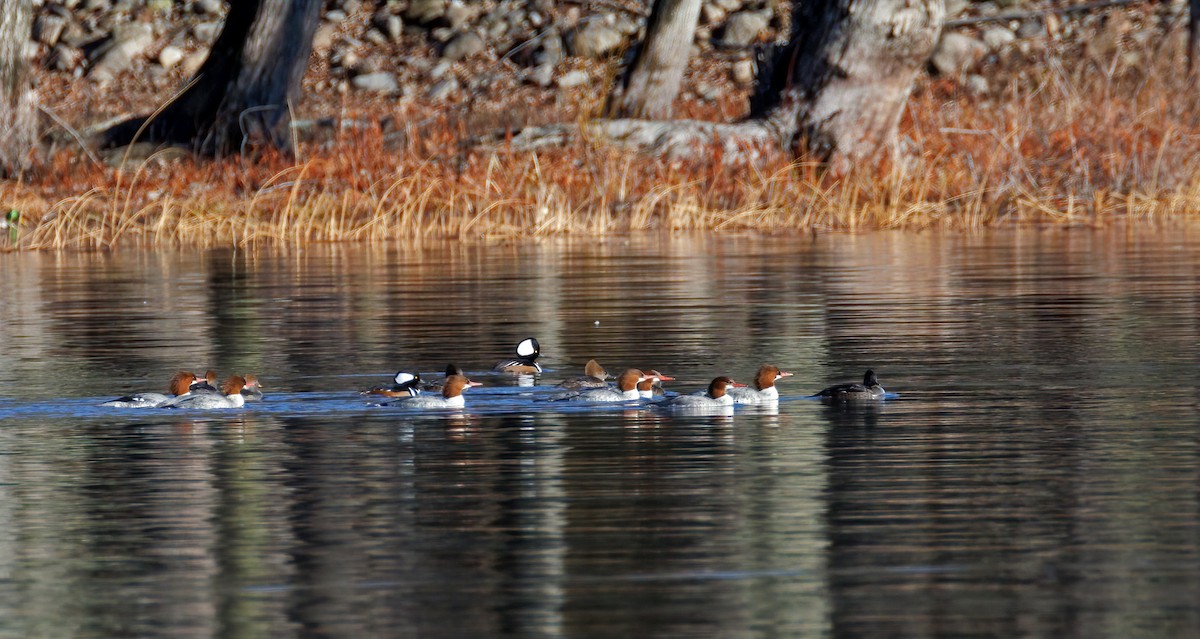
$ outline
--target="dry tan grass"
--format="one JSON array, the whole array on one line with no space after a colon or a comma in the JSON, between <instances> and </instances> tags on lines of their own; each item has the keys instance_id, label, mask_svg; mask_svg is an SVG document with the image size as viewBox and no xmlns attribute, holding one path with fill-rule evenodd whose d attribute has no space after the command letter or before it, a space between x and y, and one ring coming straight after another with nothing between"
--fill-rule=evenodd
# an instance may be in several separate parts
<instances>
[{"instance_id":1,"label":"dry tan grass","mask_svg":"<svg viewBox=\"0 0 1200 639\"><path fill-rule=\"evenodd\" d=\"M0 203L23 214L17 249L107 249L123 245L204 246L389 240L399 238L484 238L674 230L747 231L791 233L814 229L859 230L878 228L977 227L1008 224L1103 224L1116 220L1195 216L1200 208L1200 169L1195 151L1200 130L1192 89L1177 72L1180 58L1147 45L1142 69L1086 58L1071 60L1058 52L1012 63L1013 73L993 77L994 92L984 96L968 95L952 80L927 80L915 91L902 121L903 159L879 169L833 178L814 165L781 157L760 166L726 167L716 147L686 163L646 158L590 141L537 153L461 151L462 126L444 123L427 129L400 150L388 145L379 131L357 129L343 134L333 153L302 147L298 164L275 158L198 163L172 156L154 157L126 171L94 166L78 155L57 155L34 182L0 184Z\"/></svg>"}]
</instances>

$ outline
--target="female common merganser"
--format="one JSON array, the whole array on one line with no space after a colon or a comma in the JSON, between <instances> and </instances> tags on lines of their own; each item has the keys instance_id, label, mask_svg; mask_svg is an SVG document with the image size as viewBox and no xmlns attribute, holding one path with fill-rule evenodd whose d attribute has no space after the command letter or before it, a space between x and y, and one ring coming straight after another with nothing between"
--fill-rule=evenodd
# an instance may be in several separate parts
<instances>
[{"instance_id":1,"label":"female common merganser","mask_svg":"<svg viewBox=\"0 0 1200 639\"><path fill-rule=\"evenodd\" d=\"M842 384L829 387L822 390L815 396L837 401L872 400L883 399L886 393L885 389L881 386L873 370L866 370L862 384L854 383Z\"/></svg>"},{"instance_id":2,"label":"female common merganser","mask_svg":"<svg viewBox=\"0 0 1200 639\"><path fill-rule=\"evenodd\" d=\"M571 390L577 390L593 388L607 388L607 380L610 376L604 368L593 358L586 363L583 376L568 379L559 383L558 387Z\"/></svg>"},{"instance_id":3,"label":"female common merganser","mask_svg":"<svg viewBox=\"0 0 1200 639\"><path fill-rule=\"evenodd\" d=\"M661 395L665 392L662 386L662 381L673 381L675 378L660 373L653 368L645 372L646 379L638 383L637 387L639 392L639 397L643 399L653 399L656 394Z\"/></svg>"},{"instance_id":4,"label":"female common merganser","mask_svg":"<svg viewBox=\"0 0 1200 639\"><path fill-rule=\"evenodd\" d=\"M260 401L263 399L262 386L256 376L248 374L243 376L246 381L245 386L240 392L246 401Z\"/></svg>"},{"instance_id":5,"label":"female common merganser","mask_svg":"<svg viewBox=\"0 0 1200 639\"><path fill-rule=\"evenodd\" d=\"M493 370L499 372L534 374L539 374L543 371L536 361L540 354L540 346L536 338L527 338L518 343L515 350L517 357L513 359L499 361L494 365Z\"/></svg>"},{"instance_id":6,"label":"female common merganser","mask_svg":"<svg viewBox=\"0 0 1200 639\"><path fill-rule=\"evenodd\" d=\"M783 378L793 376L792 372L783 372L776 365L764 364L759 368L754 380L754 389L746 388L735 388L729 392L735 404L759 404L777 401L780 397L774 383Z\"/></svg>"},{"instance_id":7,"label":"female common merganser","mask_svg":"<svg viewBox=\"0 0 1200 639\"><path fill-rule=\"evenodd\" d=\"M744 384L739 384L727 376L721 376L713 379L704 395L681 395L661 403L660 405L667 408L686 408L731 407L734 403L733 398L727 393L727 389L744 387Z\"/></svg>"},{"instance_id":8,"label":"female common merganser","mask_svg":"<svg viewBox=\"0 0 1200 639\"><path fill-rule=\"evenodd\" d=\"M222 386L220 393L207 393L191 394L175 398L164 403L158 407L167 408L213 409L226 408L234 408L243 407L246 398L241 394L242 389L246 387L248 381L242 376L230 376Z\"/></svg>"},{"instance_id":9,"label":"female common merganser","mask_svg":"<svg viewBox=\"0 0 1200 639\"><path fill-rule=\"evenodd\" d=\"M455 375L466 376L461 368L453 364L448 364L444 372L445 377L442 382L424 382L419 385L422 392L429 392L440 393L443 389L445 381Z\"/></svg>"},{"instance_id":10,"label":"female common merganser","mask_svg":"<svg viewBox=\"0 0 1200 639\"><path fill-rule=\"evenodd\" d=\"M421 390L419 373L400 371L394 376L394 383L390 388L380 387L376 387L360 392L360 395L377 395L389 397L406 397L419 395Z\"/></svg>"},{"instance_id":11,"label":"female common merganser","mask_svg":"<svg viewBox=\"0 0 1200 639\"><path fill-rule=\"evenodd\" d=\"M187 395L193 392L199 392L206 384L206 379L188 371L179 371L173 375L168 386L170 394L166 394L150 392L133 394L102 403L101 407L134 408L147 408L157 406L176 397Z\"/></svg>"},{"instance_id":12,"label":"female common merganser","mask_svg":"<svg viewBox=\"0 0 1200 639\"><path fill-rule=\"evenodd\" d=\"M641 399L637 387L638 383L645 380L646 376L639 369L627 369L617 379L617 388L598 388L575 392L561 393L548 398L552 401L563 400L589 402L618 402L633 401Z\"/></svg>"},{"instance_id":13,"label":"female common merganser","mask_svg":"<svg viewBox=\"0 0 1200 639\"><path fill-rule=\"evenodd\" d=\"M471 381L463 375L453 375L448 377L443 386L441 397L429 395L422 395L404 398L389 402L381 403L380 406L393 406L416 409L445 409L464 408L465 402L462 393L468 388L482 385L481 383Z\"/></svg>"}]
</instances>

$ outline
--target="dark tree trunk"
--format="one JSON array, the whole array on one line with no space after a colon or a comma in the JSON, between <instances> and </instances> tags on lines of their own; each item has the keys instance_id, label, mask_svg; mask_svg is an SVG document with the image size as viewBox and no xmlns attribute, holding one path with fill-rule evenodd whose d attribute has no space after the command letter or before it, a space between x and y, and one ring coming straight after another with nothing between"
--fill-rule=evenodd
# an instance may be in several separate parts
<instances>
[{"instance_id":1,"label":"dark tree trunk","mask_svg":"<svg viewBox=\"0 0 1200 639\"><path fill-rule=\"evenodd\" d=\"M180 96L146 124L149 116L136 118L114 126L105 133L105 145L111 147L137 142L187 145L200 154L220 157L252 149L273 148L291 154L289 103L298 88L308 63L314 33L319 20L321 0L233 0L219 36L193 82Z\"/></svg>"},{"instance_id":2,"label":"dark tree trunk","mask_svg":"<svg viewBox=\"0 0 1200 639\"><path fill-rule=\"evenodd\" d=\"M0 13L0 178L18 175L29 168L32 150L36 139L35 94L30 80L26 44L30 37L32 18L32 0L9 0Z\"/></svg>"},{"instance_id":3,"label":"dark tree trunk","mask_svg":"<svg viewBox=\"0 0 1200 639\"><path fill-rule=\"evenodd\" d=\"M645 39L622 81L610 96L605 111L609 118L642 118L669 119L686 68L701 8L701 0L655 0L648 22Z\"/></svg>"},{"instance_id":4,"label":"dark tree trunk","mask_svg":"<svg viewBox=\"0 0 1200 639\"><path fill-rule=\"evenodd\" d=\"M760 72L758 89L752 104L751 118L761 120L775 131L783 145L797 153L806 153L841 170L893 146L895 131L915 77L927 60L937 42L945 15L943 0L832 0L825 2L796 2L793 17L793 32L788 44Z\"/></svg>"}]
</instances>

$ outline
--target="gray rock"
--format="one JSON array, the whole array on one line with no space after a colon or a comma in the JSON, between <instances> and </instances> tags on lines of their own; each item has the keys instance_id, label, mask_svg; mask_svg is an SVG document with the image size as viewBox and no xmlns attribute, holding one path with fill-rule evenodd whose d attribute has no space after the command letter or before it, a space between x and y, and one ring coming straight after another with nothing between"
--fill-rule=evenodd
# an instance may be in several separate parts
<instances>
[{"instance_id":1,"label":"gray rock","mask_svg":"<svg viewBox=\"0 0 1200 639\"><path fill-rule=\"evenodd\" d=\"M376 12L372 19L372 23L378 31L389 39L393 41L399 40L403 33L403 22L400 16L382 10Z\"/></svg>"},{"instance_id":2,"label":"gray rock","mask_svg":"<svg viewBox=\"0 0 1200 639\"><path fill-rule=\"evenodd\" d=\"M193 12L203 15L217 15L221 13L223 8L223 3L219 0L195 0L192 5Z\"/></svg>"},{"instance_id":3,"label":"gray rock","mask_svg":"<svg viewBox=\"0 0 1200 639\"><path fill-rule=\"evenodd\" d=\"M193 77L200 69L207 58L207 51L198 51L190 54L185 57L180 66L185 77Z\"/></svg>"},{"instance_id":4,"label":"gray rock","mask_svg":"<svg viewBox=\"0 0 1200 639\"><path fill-rule=\"evenodd\" d=\"M742 59L734 62L731 66L731 76L734 82L740 85L747 86L753 83L755 79L755 65L753 61L748 59Z\"/></svg>"},{"instance_id":5,"label":"gray rock","mask_svg":"<svg viewBox=\"0 0 1200 639\"><path fill-rule=\"evenodd\" d=\"M459 84L456 78L450 76L434 84L428 92L427 97L435 101L443 101L448 99L459 90Z\"/></svg>"},{"instance_id":6,"label":"gray rock","mask_svg":"<svg viewBox=\"0 0 1200 639\"><path fill-rule=\"evenodd\" d=\"M729 17L722 33L720 44L728 48L740 48L748 46L756 40L760 34L769 27L769 18L761 12L739 12Z\"/></svg>"},{"instance_id":7,"label":"gray rock","mask_svg":"<svg viewBox=\"0 0 1200 639\"><path fill-rule=\"evenodd\" d=\"M593 20L585 23L573 31L569 36L568 43L571 53L576 56L588 58L602 58L623 44L624 38L619 31L599 20Z\"/></svg>"},{"instance_id":8,"label":"gray rock","mask_svg":"<svg viewBox=\"0 0 1200 639\"><path fill-rule=\"evenodd\" d=\"M478 53L484 50L486 46L482 38L477 34L473 32L465 32L459 34L450 40L445 46L442 51L442 57L452 61L457 61L462 60Z\"/></svg>"},{"instance_id":9,"label":"gray rock","mask_svg":"<svg viewBox=\"0 0 1200 639\"><path fill-rule=\"evenodd\" d=\"M102 85L108 83L121 73L131 69L133 65L133 60L123 48L114 46L101 55L92 65L89 71L89 77L95 82Z\"/></svg>"},{"instance_id":10,"label":"gray rock","mask_svg":"<svg viewBox=\"0 0 1200 639\"><path fill-rule=\"evenodd\" d=\"M537 65L549 65L553 66L559 64L562 60L564 56L564 46L562 38L558 30L551 28L539 38L539 46L534 55L534 60Z\"/></svg>"},{"instance_id":11,"label":"gray rock","mask_svg":"<svg viewBox=\"0 0 1200 639\"><path fill-rule=\"evenodd\" d=\"M159 64L165 69L170 69L177 65L184 57L184 52L178 47L168 45L161 50L157 59Z\"/></svg>"},{"instance_id":12,"label":"gray rock","mask_svg":"<svg viewBox=\"0 0 1200 639\"><path fill-rule=\"evenodd\" d=\"M390 93L398 90L399 86L398 82L395 76L388 72L375 72L355 76L351 81L351 85L357 90L364 91L382 93Z\"/></svg>"},{"instance_id":13,"label":"gray rock","mask_svg":"<svg viewBox=\"0 0 1200 639\"><path fill-rule=\"evenodd\" d=\"M945 0L945 16L947 19L955 17L964 12L970 5L969 0Z\"/></svg>"},{"instance_id":14,"label":"gray rock","mask_svg":"<svg viewBox=\"0 0 1200 639\"><path fill-rule=\"evenodd\" d=\"M69 72L73 71L79 67L84 57L82 51L76 48L61 43L54 46L49 53L45 61L45 65L51 69L62 72Z\"/></svg>"},{"instance_id":15,"label":"gray rock","mask_svg":"<svg viewBox=\"0 0 1200 639\"><path fill-rule=\"evenodd\" d=\"M529 72L525 77L526 80L541 87L547 87L553 82L554 76L554 70L552 65L539 65Z\"/></svg>"},{"instance_id":16,"label":"gray rock","mask_svg":"<svg viewBox=\"0 0 1200 639\"><path fill-rule=\"evenodd\" d=\"M965 85L969 92L976 95L986 94L989 89L989 83L983 76L976 74L971 74L966 77L965 81Z\"/></svg>"},{"instance_id":17,"label":"gray rock","mask_svg":"<svg viewBox=\"0 0 1200 639\"><path fill-rule=\"evenodd\" d=\"M701 9L701 18L704 23L712 25L721 24L725 19L727 14L724 9L714 3L704 3Z\"/></svg>"},{"instance_id":18,"label":"gray rock","mask_svg":"<svg viewBox=\"0 0 1200 639\"><path fill-rule=\"evenodd\" d=\"M447 5L446 0L411 0L408 5L403 14L404 19L415 23L426 24L430 23L444 16L446 11Z\"/></svg>"},{"instance_id":19,"label":"gray rock","mask_svg":"<svg viewBox=\"0 0 1200 639\"><path fill-rule=\"evenodd\" d=\"M217 22L204 22L192 26L192 33L195 38L203 43L211 44L216 38L221 28L221 23Z\"/></svg>"},{"instance_id":20,"label":"gray rock","mask_svg":"<svg viewBox=\"0 0 1200 639\"><path fill-rule=\"evenodd\" d=\"M736 11L742 8L743 4L742 0L712 0L712 3L716 5L728 13Z\"/></svg>"},{"instance_id":21,"label":"gray rock","mask_svg":"<svg viewBox=\"0 0 1200 639\"><path fill-rule=\"evenodd\" d=\"M334 9L326 12L323 17L325 21L336 24L340 23L346 19L346 15L343 11Z\"/></svg>"},{"instance_id":22,"label":"gray rock","mask_svg":"<svg viewBox=\"0 0 1200 639\"><path fill-rule=\"evenodd\" d=\"M587 73L583 71L576 70L564 74L557 78L556 84L559 89L569 89L584 85L589 83L590 79Z\"/></svg>"},{"instance_id":23,"label":"gray rock","mask_svg":"<svg viewBox=\"0 0 1200 639\"><path fill-rule=\"evenodd\" d=\"M1000 49L1016 40L1016 36L1013 31L1003 26L993 25L985 28L982 33L982 39L989 49L993 51Z\"/></svg>"},{"instance_id":24,"label":"gray rock","mask_svg":"<svg viewBox=\"0 0 1200 639\"><path fill-rule=\"evenodd\" d=\"M113 33L113 47L121 49L132 59L142 56L154 41L154 34L151 25L139 22L134 22L118 27Z\"/></svg>"},{"instance_id":25,"label":"gray rock","mask_svg":"<svg viewBox=\"0 0 1200 639\"><path fill-rule=\"evenodd\" d=\"M451 61L441 60L429 69L429 78L433 80L440 80L449 73L452 67Z\"/></svg>"},{"instance_id":26,"label":"gray rock","mask_svg":"<svg viewBox=\"0 0 1200 639\"><path fill-rule=\"evenodd\" d=\"M1022 21L1017 33L1019 38L1028 38L1041 37L1047 34L1046 29L1041 19L1036 18Z\"/></svg>"},{"instance_id":27,"label":"gray rock","mask_svg":"<svg viewBox=\"0 0 1200 639\"><path fill-rule=\"evenodd\" d=\"M707 102L714 102L720 97L721 93L719 88L710 84L701 82L696 85L695 92L700 99Z\"/></svg>"},{"instance_id":28,"label":"gray rock","mask_svg":"<svg viewBox=\"0 0 1200 639\"><path fill-rule=\"evenodd\" d=\"M52 14L43 14L38 16L33 26L33 36L35 40L49 46L54 46L59 40L67 25L67 19L61 16Z\"/></svg>"},{"instance_id":29,"label":"gray rock","mask_svg":"<svg viewBox=\"0 0 1200 639\"><path fill-rule=\"evenodd\" d=\"M987 46L982 42L970 36L955 32L948 32L943 34L930 60L931 65L942 75L952 75L960 73L974 66L987 52Z\"/></svg>"},{"instance_id":30,"label":"gray rock","mask_svg":"<svg viewBox=\"0 0 1200 639\"><path fill-rule=\"evenodd\" d=\"M453 0L447 4L444 15L444 18L451 29L458 30L462 28L475 17L475 11L469 8L457 0Z\"/></svg>"},{"instance_id":31,"label":"gray rock","mask_svg":"<svg viewBox=\"0 0 1200 639\"><path fill-rule=\"evenodd\" d=\"M324 53L328 52L332 49L337 33L336 25L328 23L322 23L317 28L314 34L312 44L313 50L319 53Z\"/></svg>"}]
</instances>

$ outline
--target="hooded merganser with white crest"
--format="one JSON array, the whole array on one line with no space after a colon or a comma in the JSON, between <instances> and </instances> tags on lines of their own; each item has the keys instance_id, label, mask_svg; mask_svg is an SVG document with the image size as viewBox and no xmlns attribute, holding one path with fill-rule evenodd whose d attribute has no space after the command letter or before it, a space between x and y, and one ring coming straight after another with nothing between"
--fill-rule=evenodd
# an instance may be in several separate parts
<instances>
[{"instance_id":1,"label":"hooded merganser with white crest","mask_svg":"<svg viewBox=\"0 0 1200 639\"><path fill-rule=\"evenodd\" d=\"M534 374L539 374L543 371L536 361L540 354L540 346L536 338L527 338L518 343L515 350L516 354L516 359L501 360L494 365L493 370L499 372Z\"/></svg>"},{"instance_id":2,"label":"hooded merganser with white crest","mask_svg":"<svg viewBox=\"0 0 1200 639\"><path fill-rule=\"evenodd\" d=\"M645 399L653 399L656 395L662 395L666 392L661 384L665 381L673 381L675 378L663 374L653 369L645 371L646 378L637 385L640 398Z\"/></svg>"},{"instance_id":3,"label":"hooded merganser with white crest","mask_svg":"<svg viewBox=\"0 0 1200 639\"><path fill-rule=\"evenodd\" d=\"M745 387L726 376L721 376L712 380L705 394L701 395L682 395L674 397L658 404L666 408L692 408L732 406L734 402L733 398L727 393L727 389Z\"/></svg>"},{"instance_id":4,"label":"hooded merganser with white crest","mask_svg":"<svg viewBox=\"0 0 1200 639\"><path fill-rule=\"evenodd\" d=\"M764 364L758 370L755 377L754 388L736 388L729 391L735 404L758 404L777 401L779 397L778 390L775 386L775 382L783 378L793 376L792 372L783 372L776 365Z\"/></svg>"},{"instance_id":5,"label":"hooded merganser with white crest","mask_svg":"<svg viewBox=\"0 0 1200 639\"><path fill-rule=\"evenodd\" d=\"M873 370L866 370L862 384L852 383L835 385L822 390L815 396L837 401L872 400L883 399L886 393L885 389L881 386Z\"/></svg>"},{"instance_id":6,"label":"hooded merganser with white crest","mask_svg":"<svg viewBox=\"0 0 1200 639\"><path fill-rule=\"evenodd\" d=\"M244 406L245 398L240 391L247 386L247 381L244 377L235 375L228 378L222 386L220 393L207 393L193 394L177 397L162 404L159 408L219 409L224 408L238 408Z\"/></svg>"},{"instance_id":7,"label":"hooded merganser with white crest","mask_svg":"<svg viewBox=\"0 0 1200 639\"><path fill-rule=\"evenodd\" d=\"M174 398L202 391L206 385L206 379L187 371L179 371L173 375L168 386L169 394L150 392L133 394L102 403L101 407L132 408L148 408L157 406Z\"/></svg>"},{"instance_id":8,"label":"hooded merganser with white crest","mask_svg":"<svg viewBox=\"0 0 1200 639\"><path fill-rule=\"evenodd\" d=\"M559 383L558 387L570 390L578 390L594 388L606 388L608 385L606 381L610 376L604 368L593 358L586 363L583 376L568 379Z\"/></svg>"},{"instance_id":9,"label":"hooded merganser with white crest","mask_svg":"<svg viewBox=\"0 0 1200 639\"><path fill-rule=\"evenodd\" d=\"M407 397L419 395L421 391L421 380L418 373L403 371L398 371L394 377L394 384L390 387L376 387L360 392L360 395L378 395L388 397Z\"/></svg>"},{"instance_id":10,"label":"hooded merganser with white crest","mask_svg":"<svg viewBox=\"0 0 1200 639\"><path fill-rule=\"evenodd\" d=\"M550 398L554 400L564 400L590 402L617 402L632 401L640 399L637 384L647 378L639 369L627 369L617 379L617 388L596 388L573 393L563 394Z\"/></svg>"},{"instance_id":11,"label":"hooded merganser with white crest","mask_svg":"<svg viewBox=\"0 0 1200 639\"><path fill-rule=\"evenodd\" d=\"M465 401L462 393L468 388L482 385L481 383L471 381L463 375L450 375L443 385L441 396L422 395L399 399L394 401L381 403L380 406L391 406L415 409L444 409L465 408Z\"/></svg>"}]
</instances>

